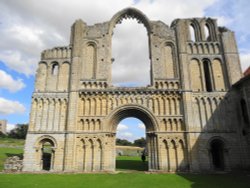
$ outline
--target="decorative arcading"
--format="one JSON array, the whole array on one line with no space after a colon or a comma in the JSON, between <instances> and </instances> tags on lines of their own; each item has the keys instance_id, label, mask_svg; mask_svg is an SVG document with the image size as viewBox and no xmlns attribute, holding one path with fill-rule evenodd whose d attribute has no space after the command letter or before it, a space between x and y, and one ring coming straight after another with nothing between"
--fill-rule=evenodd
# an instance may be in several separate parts
<instances>
[{"instance_id":1,"label":"decorative arcading","mask_svg":"<svg viewBox=\"0 0 250 188\"><path fill-rule=\"evenodd\" d=\"M78 137L77 143L75 151L76 161L76 165L75 165L78 169L75 170L82 171L99 171L103 169L103 148L103 142L99 137L97 138L87 136L83 138Z\"/></svg>"},{"instance_id":2,"label":"decorative arcading","mask_svg":"<svg viewBox=\"0 0 250 188\"><path fill-rule=\"evenodd\" d=\"M63 47L55 47L51 49L44 50L41 55L41 60L54 59L67 59L71 58L71 47L67 46Z\"/></svg>"},{"instance_id":3,"label":"decorative arcading","mask_svg":"<svg viewBox=\"0 0 250 188\"><path fill-rule=\"evenodd\" d=\"M79 116L90 116L95 117L108 115L111 111L120 106L125 105L132 104L136 104L144 106L152 111L156 116L160 116L169 115L177 116L182 114L181 99L179 95L162 95L158 94L152 95L136 95L116 94L105 94L101 95L81 95L79 103L79 107L78 112Z\"/></svg>"},{"instance_id":4,"label":"decorative arcading","mask_svg":"<svg viewBox=\"0 0 250 188\"><path fill-rule=\"evenodd\" d=\"M175 139L167 138L161 138L160 141L160 149L162 161L162 169L170 172L173 171L179 171L179 170L183 171L187 170L187 161L186 152L185 154L186 149L185 145L182 139L174 138Z\"/></svg>"},{"instance_id":5,"label":"decorative arcading","mask_svg":"<svg viewBox=\"0 0 250 188\"><path fill-rule=\"evenodd\" d=\"M102 130L101 125L101 120L99 119L95 119L88 118L84 119L80 119L79 126L78 125L78 130L89 131L100 131Z\"/></svg>"},{"instance_id":6,"label":"decorative arcading","mask_svg":"<svg viewBox=\"0 0 250 188\"><path fill-rule=\"evenodd\" d=\"M194 126L199 129L203 131L225 130L229 130L229 125L225 125L225 120L221 119L221 117L225 117L226 115L226 107L227 109L226 101L223 96L194 96L193 99L193 113L196 120L194 123Z\"/></svg>"},{"instance_id":7,"label":"decorative arcading","mask_svg":"<svg viewBox=\"0 0 250 188\"><path fill-rule=\"evenodd\" d=\"M180 132L185 130L184 127L182 118L174 118L170 117L172 118L163 118L161 122L162 122L162 130L165 131L176 132Z\"/></svg>"},{"instance_id":8,"label":"decorative arcading","mask_svg":"<svg viewBox=\"0 0 250 188\"><path fill-rule=\"evenodd\" d=\"M29 131L65 131L66 121L67 103L67 99L63 98L33 98L32 104L32 108L30 120L30 126Z\"/></svg>"},{"instance_id":9,"label":"decorative arcading","mask_svg":"<svg viewBox=\"0 0 250 188\"><path fill-rule=\"evenodd\" d=\"M106 81L95 81L97 80L93 81L91 80L87 80L85 81L81 81L81 89L103 89L108 87L106 86L108 86Z\"/></svg>"},{"instance_id":10,"label":"decorative arcading","mask_svg":"<svg viewBox=\"0 0 250 188\"><path fill-rule=\"evenodd\" d=\"M188 45L188 53L191 54L219 54L220 52L220 47L218 42L189 42Z\"/></svg>"},{"instance_id":11,"label":"decorative arcading","mask_svg":"<svg viewBox=\"0 0 250 188\"><path fill-rule=\"evenodd\" d=\"M171 81L167 80L158 80L154 82L154 85L156 89L179 89L179 80L169 80Z\"/></svg>"}]
</instances>

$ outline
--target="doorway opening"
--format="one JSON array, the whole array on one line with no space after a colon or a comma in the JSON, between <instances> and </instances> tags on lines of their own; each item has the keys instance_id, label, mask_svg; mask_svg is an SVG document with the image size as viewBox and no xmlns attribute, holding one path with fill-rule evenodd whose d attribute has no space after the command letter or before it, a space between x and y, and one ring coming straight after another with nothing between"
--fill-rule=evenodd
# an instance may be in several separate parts
<instances>
[{"instance_id":1,"label":"doorway opening","mask_svg":"<svg viewBox=\"0 0 250 188\"><path fill-rule=\"evenodd\" d=\"M145 125L144 124L140 119L132 117L128 117L120 121L117 127L116 142L116 169L119 170L124 170L143 171L147 171L148 169L148 159L146 143Z\"/></svg>"},{"instance_id":2,"label":"doorway opening","mask_svg":"<svg viewBox=\"0 0 250 188\"><path fill-rule=\"evenodd\" d=\"M42 149L41 147L42 155L42 170L50 171L52 169L53 165L53 146L51 142L47 141L46 141L42 143Z\"/></svg>"},{"instance_id":3,"label":"doorway opening","mask_svg":"<svg viewBox=\"0 0 250 188\"><path fill-rule=\"evenodd\" d=\"M212 163L213 165L214 170L224 170L225 166L224 161L224 143L220 140L217 139L212 141L210 146L211 148Z\"/></svg>"}]
</instances>

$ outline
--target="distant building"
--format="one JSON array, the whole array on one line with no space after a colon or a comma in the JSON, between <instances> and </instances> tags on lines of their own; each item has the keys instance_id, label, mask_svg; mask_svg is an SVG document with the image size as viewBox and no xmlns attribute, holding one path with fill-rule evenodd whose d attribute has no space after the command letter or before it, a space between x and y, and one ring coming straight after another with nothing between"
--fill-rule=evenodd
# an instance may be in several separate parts
<instances>
[{"instance_id":1,"label":"distant building","mask_svg":"<svg viewBox=\"0 0 250 188\"><path fill-rule=\"evenodd\" d=\"M6 133L6 129L7 121L5 120L0 120L0 132L4 133L5 135Z\"/></svg>"}]
</instances>

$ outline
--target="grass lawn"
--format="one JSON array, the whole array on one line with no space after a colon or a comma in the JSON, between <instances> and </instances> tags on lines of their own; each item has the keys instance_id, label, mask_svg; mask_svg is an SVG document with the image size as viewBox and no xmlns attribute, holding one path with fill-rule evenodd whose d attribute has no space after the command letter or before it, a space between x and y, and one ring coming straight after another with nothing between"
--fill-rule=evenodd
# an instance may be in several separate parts
<instances>
[{"instance_id":1,"label":"grass lawn","mask_svg":"<svg viewBox=\"0 0 250 188\"><path fill-rule=\"evenodd\" d=\"M116 169L119 170L132 170L143 171L147 171L148 169L148 163L147 161L143 162L142 161L140 157L141 156L118 156L116 159Z\"/></svg>"},{"instance_id":2,"label":"grass lawn","mask_svg":"<svg viewBox=\"0 0 250 188\"><path fill-rule=\"evenodd\" d=\"M24 139L20 139L6 138L1 138L0 136L0 145L4 145L13 147L14 146L18 146L23 147L24 145L25 140Z\"/></svg>"},{"instance_id":3,"label":"grass lawn","mask_svg":"<svg viewBox=\"0 0 250 188\"><path fill-rule=\"evenodd\" d=\"M29 187L42 188L54 188L58 187L63 188L75 188L82 187L89 188L87 187L96 188L128 188L132 187L139 188L144 188L148 187L153 188L249 188L250 184L249 175L245 174L231 174L209 175L201 175L187 174L183 175L173 174L155 174L133 173L120 173L118 174L0 174L0 187L7 188L25 188Z\"/></svg>"}]
</instances>

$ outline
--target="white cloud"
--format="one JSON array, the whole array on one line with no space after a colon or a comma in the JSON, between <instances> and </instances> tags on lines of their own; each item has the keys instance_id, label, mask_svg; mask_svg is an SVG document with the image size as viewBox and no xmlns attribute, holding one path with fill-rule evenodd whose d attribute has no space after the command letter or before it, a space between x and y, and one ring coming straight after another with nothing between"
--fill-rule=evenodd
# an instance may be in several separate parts
<instances>
[{"instance_id":1,"label":"white cloud","mask_svg":"<svg viewBox=\"0 0 250 188\"><path fill-rule=\"evenodd\" d=\"M0 59L5 65L14 70L20 73L22 73L28 76L29 75L33 75L35 72L37 65L38 59L34 58L26 58L22 57L21 53L18 51L1 51L0 54Z\"/></svg>"},{"instance_id":2,"label":"white cloud","mask_svg":"<svg viewBox=\"0 0 250 188\"><path fill-rule=\"evenodd\" d=\"M21 79L14 80L11 75L7 74L5 71L1 70L0 71L0 90L1 88L9 90L11 92L15 92L20 90L25 87L25 85Z\"/></svg>"},{"instance_id":3,"label":"white cloud","mask_svg":"<svg viewBox=\"0 0 250 188\"><path fill-rule=\"evenodd\" d=\"M7 124L6 130L8 131L6 132L10 132L12 129L16 128L16 125L15 124Z\"/></svg>"},{"instance_id":4,"label":"white cloud","mask_svg":"<svg viewBox=\"0 0 250 188\"><path fill-rule=\"evenodd\" d=\"M249 53L245 53L240 55L241 65L243 73L250 65L250 51Z\"/></svg>"},{"instance_id":5,"label":"white cloud","mask_svg":"<svg viewBox=\"0 0 250 188\"><path fill-rule=\"evenodd\" d=\"M129 140L127 141L133 142L135 138L133 134L133 133L125 131L126 132L117 132L117 138L124 139Z\"/></svg>"},{"instance_id":6,"label":"white cloud","mask_svg":"<svg viewBox=\"0 0 250 188\"><path fill-rule=\"evenodd\" d=\"M25 107L21 103L17 101L13 101L0 97L0 115L17 114L23 114L25 111Z\"/></svg>"},{"instance_id":7,"label":"white cloud","mask_svg":"<svg viewBox=\"0 0 250 188\"><path fill-rule=\"evenodd\" d=\"M138 128L145 130L145 125L141 123L139 125L138 123Z\"/></svg>"},{"instance_id":8,"label":"white cloud","mask_svg":"<svg viewBox=\"0 0 250 188\"><path fill-rule=\"evenodd\" d=\"M128 129L128 126L127 126L123 124L118 124L117 131L123 131Z\"/></svg>"}]
</instances>

